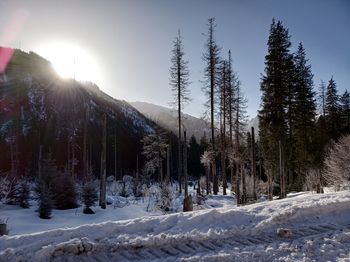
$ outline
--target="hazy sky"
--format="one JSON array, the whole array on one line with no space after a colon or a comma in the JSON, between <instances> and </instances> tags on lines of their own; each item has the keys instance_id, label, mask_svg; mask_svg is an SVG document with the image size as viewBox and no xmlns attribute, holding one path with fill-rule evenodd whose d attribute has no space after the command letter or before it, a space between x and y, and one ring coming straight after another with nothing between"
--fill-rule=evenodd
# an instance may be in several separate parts
<instances>
[{"instance_id":1,"label":"hazy sky","mask_svg":"<svg viewBox=\"0 0 350 262\"><path fill-rule=\"evenodd\" d=\"M350 1L346 0L289 0L224 1L188 0L179 1L161 0L157 1L137 0L110 1L104 0L64 0L56 1L50 0L34 1L0 0L0 45L8 45L26 50L38 51L40 46L57 41L80 46L93 57L100 69L101 77L98 84L105 92L116 98L131 101L144 101L167 106L172 99L169 84L169 71L172 42L179 28L184 38L186 57L189 61L192 82L190 86L193 101L185 108L186 112L198 116L204 111L203 103L205 99L201 90L203 66L202 55L204 48L207 18L216 17L217 25L216 40L222 48L221 56L226 56L229 49L231 49L235 69L238 73L248 102L248 113L254 117L260 104L260 96L259 81L264 69L264 57L267 51L267 39L272 18L280 19L290 32L293 52L300 41L303 42L307 55L312 65L315 86L318 87L321 79L328 81L333 74L341 94L345 89L350 89ZM17 22L13 26L13 17Z\"/></svg>"}]
</instances>

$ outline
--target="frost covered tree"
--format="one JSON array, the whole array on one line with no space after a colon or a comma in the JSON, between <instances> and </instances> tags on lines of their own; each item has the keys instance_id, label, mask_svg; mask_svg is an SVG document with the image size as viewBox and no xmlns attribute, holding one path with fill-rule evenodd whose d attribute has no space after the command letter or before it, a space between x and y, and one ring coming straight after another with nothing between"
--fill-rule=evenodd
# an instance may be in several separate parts
<instances>
[{"instance_id":1,"label":"frost covered tree","mask_svg":"<svg viewBox=\"0 0 350 262\"><path fill-rule=\"evenodd\" d=\"M152 134L145 135L141 141L143 144L142 151L142 155L145 155L146 161L144 168L146 173L154 174L158 170L158 181L163 182L163 163L162 165L163 159L166 157L167 145L168 147L165 133L157 132Z\"/></svg>"},{"instance_id":2,"label":"frost covered tree","mask_svg":"<svg viewBox=\"0 0 350 262\"><path fill-rule=\"evenodd\" d=\"M174 99L173 102L177 108L178 116L178 176L180 192L182 187L181 183L183 170L183 166L182 162L183 158L181 144L182 146L182 110L185 104L190 101L189 94L190 93L188 88L189 82L189 78L188 61L184 57L183 45L182 41L183 39L181 35L179 29L178 35L173 43L170 72L170 84Z\"/></svg>"},{"instance_id":3,"label":"frost covered tree","mask_svg":"<svg viewBox=\"0 0 350 262\"><path fill-rule=\"evenodd\" d=\"M202 163L205 168L206 176L206 191L207 195L211 193L210 178L210 173L209 171L211 166L215 160L215 155L214 151L210 147L203 153L200 159L201 165Z\"/></svg>"},{"instance_id":4,"label":"frost covered tree","mask_svg":"<svg viewBox=\"0 0 350 262\"><path fill-rule=\"evenodd\" d=\"M330 149L325 159L324 163L325 169L323 175L325 180L328 185L334 186L338 191L341 187L350 185L350 134L339 139L339 141L333 144Z\"/></svg>"}]
</instances>

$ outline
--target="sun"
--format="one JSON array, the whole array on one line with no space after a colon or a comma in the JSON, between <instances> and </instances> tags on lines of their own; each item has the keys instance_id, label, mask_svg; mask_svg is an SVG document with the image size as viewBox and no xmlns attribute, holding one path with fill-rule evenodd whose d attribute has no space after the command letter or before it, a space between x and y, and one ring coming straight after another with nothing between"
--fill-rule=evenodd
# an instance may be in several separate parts
<instances>
[{"instance_id":1,"label":"sun","mask_svg":"<svg viewBox=\"0 0 350 262\"><path fill-rule=\"evenodd\" d=\"M51 43L47 43L39 47L37 51L38 54L44 57L51 62L56 72L63 78L71 78L80 81L90 81L100 85L101 79L100 70L96 60L90 52L80 46L64 42L53 42Z\"/></svg>"}]
</instances>

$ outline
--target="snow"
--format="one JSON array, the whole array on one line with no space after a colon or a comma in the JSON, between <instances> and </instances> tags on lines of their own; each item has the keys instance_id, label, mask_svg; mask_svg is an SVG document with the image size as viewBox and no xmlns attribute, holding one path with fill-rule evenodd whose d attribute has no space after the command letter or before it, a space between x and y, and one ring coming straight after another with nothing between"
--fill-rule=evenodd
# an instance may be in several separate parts
<instances>
[{"instance_id":1,"label":"snow","mask_svg":"<svg viewBox=\"0 0 350 262\"><path fill-rule=\"evenodd\" d=\"M133 202L124 205L123 209L117 208L117 204L108 205L105 211L98 207L92 207L95 213L94 215L89 215L83 214L83 206L76 209L62 210L52 210L52 218L47 220L38 218L38 213L34 211L38 208L35 201L31 201L31 207L27 209L23 209L18 206L5 205L0 208L0 218L8 218L8 227L11 236L21 234L33 233L60 228L72 228L87 224L98 223L106 221L113 221L129 219L160 214L159 212L147 212L145 207L147 204L145 199L144 202L141 201L133 203ZM118 200L123 199L125 202L125 198L119 197L113 197L113 199L118 198Z\"/></svg>"},{"instance_id":2,"label":"snow","mask_svg":"<svg viewBox=\"0 0 350 262\"><path fill-rule=\"evenodd\" d=\"M194 245L204 240L209 244L213 241L239 240L251 236L256 242L263 241L264 244L239 245L229 248L222 244L206 252L199 248L193 253L174 255L173 260L180 259L187 261L232 261L232 257L239 261L327 261L345 260L350 258L350 191L320 194L305 193L293 194L286 199L262 202L241 207L235 207L229 203L234 198L227 196L216 196L207 200L203 210L184 213L178 213L156 216L141 216L150 214L132 205L119 209L113 213L111 208L105 211L96 209L97 213L91 217L80 213L74 214L70 211L54 211L53 218L64 227L68 225L72 226L72 218L78 215L77 224L90 223L73 228L62 228L36 233L34 229L29 229L32 221L24 221L28 218L23 211L16 210L16 216L10 216L9 224L25 223L21 227L17 227L11 235L16 232L24 233L27 229L27 234L0 237L0 261L47 261L53 258L60 258L80 255L80 259L88 259L98 256L118 254L124 250L135 252L136 248L152 249L156 252L161 252L160 246L168 245L169 249L173 246L183 243L190 243ZM295 238L289 240L279 238L276 233L279 228L290 229ZM2 217L14 213L12 208L0 209ZM135 211L138 218L119 221L116 220L133 216ZM50 223L37 218L36 223ZM312 233L312 227L316 227L316 232ZM92 225L91 219L95 220Z\"/></svg>"}]
</instances>

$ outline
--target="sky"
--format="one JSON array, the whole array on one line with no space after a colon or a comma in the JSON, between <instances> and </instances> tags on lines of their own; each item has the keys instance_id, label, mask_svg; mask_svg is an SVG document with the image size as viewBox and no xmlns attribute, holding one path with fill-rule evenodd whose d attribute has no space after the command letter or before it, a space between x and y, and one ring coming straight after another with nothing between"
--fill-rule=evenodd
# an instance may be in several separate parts
<instances>
[{"instance_id":1,"label":"sky","mask_svg":"<svg viewBox=\"0 0 350 262\"><path fill-rule=\"evenodd\" d=\"M45 0L0 0L0 46L8 46L38 53L47 57L47 46L51 47L49 54L55 53L56 57L62 57L61 53L51 49L58 43L77 47L86 57L77 59L76 63L86 67L91 64L90 71L85 70L85 75L90 75L102 90L115 98L130 101L142 101L167 106L171 103L172 95L169 84L169 73L172 44L179 28L183 37L185 57L189 62L191 101L185 108L185 112L198 117L203 116L205 99L202 89L203 72L205 65L202 59L208 18L215 17L217 24L215 36L223 58L227 57L228 50L231 50L234 70L238 73L247 102L249 116L254 118L260 105L260 84L261 75L264 71L264 58L267 52L267 41L272 18L280 20L290 31L292 46L291 50L295 51L299 42L303 42L314 76L315 90L323 79L326 83L333 75L340 93L346 89L350 91L350 1L346 0L226 0L181 0L177 1L165 0L64 0L57 1Z\"/></svg>"}]
</instances>

